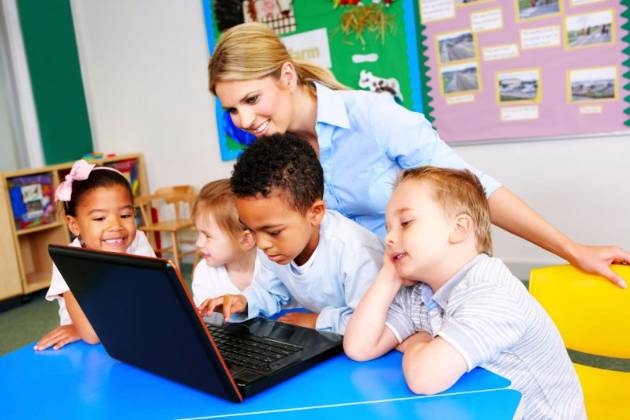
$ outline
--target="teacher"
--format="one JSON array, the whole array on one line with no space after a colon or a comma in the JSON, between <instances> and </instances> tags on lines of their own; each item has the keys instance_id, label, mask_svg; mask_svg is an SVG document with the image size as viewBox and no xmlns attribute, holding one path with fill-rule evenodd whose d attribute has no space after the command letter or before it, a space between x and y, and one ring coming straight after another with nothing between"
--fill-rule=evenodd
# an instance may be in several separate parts
<instances>
[{"instance_id":1,"label":"teacher","mask_svg":"<svg viewBox=\"0 0 630 420\"><path fill-rule=\"evenodd\" d=\"M478 176L485 189L489 202L492 223L553 253L586 272L602 275L620 286L625 287L623 280L608 267L613 263L630 263L630 254L616 246L590 246L576 243L547 222L507 188L494 179L464 162L439 136L422 114L410 111L396 103L390 95L349 89L338 82L327 69L291 57L282 42L268 26L258 23L245 23L230 28L221 35L209 64L209 89L219 99L235 126L258 137L279 132L290 132L308 140L317 153L324 171L326 205L364 226L383 238L385 234L385 211L395 180L402 169L428 165L455 168L468 168Z\"/></svg>"}]
</instances>

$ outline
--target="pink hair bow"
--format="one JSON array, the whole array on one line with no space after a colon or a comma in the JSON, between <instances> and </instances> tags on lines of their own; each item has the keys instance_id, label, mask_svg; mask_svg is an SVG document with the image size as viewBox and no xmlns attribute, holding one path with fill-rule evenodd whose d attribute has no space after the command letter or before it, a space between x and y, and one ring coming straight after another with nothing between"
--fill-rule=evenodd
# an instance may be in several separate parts
<instances>
[{"instance_id":1,"label":"pink hair bow","mask_svg":"<svg viewBox=\"0 0 630 420\"><path fill-rule=\"evenodd\" d=\"M96 166L93 164L89 164L86 160L82 159L75 162L72 167L70 173L65 176L65 180L56 188L55 199L58 201L62 201L66 202L70 201L72 193L72 184L73 182L87 179L92 170Z\"/></svg>"}]
</instances>

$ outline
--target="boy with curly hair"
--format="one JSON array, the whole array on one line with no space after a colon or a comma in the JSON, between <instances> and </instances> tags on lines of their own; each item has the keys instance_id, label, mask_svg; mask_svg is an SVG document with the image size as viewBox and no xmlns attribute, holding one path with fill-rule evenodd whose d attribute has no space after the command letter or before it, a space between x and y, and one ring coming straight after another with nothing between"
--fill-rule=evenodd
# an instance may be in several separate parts
<instances>
[{"instance_id":1,"label":"boy with curly hair","mask_svg":"<svg viewBox=\"0 0 630 420\"><path fill-rule=\"evenodd\" d=\"M266 255L260 259L273 276L258 279L241 295L226 295L213 300L201 308L202 312L212 312L216 306L222 305L225 320L234 314L233 321L258 315L271 316L292 298L311 313L289 313L279 320L324 331L343 334L349 317L382 266L384 248L378 237L366 229L336 212L326 209L323 199L324 187L323 171L315 151L305 140L287 133L260 138L244 151L235 165L231 181L241 222L255 235L257 247Z\"/></svg>"}]
</instances>

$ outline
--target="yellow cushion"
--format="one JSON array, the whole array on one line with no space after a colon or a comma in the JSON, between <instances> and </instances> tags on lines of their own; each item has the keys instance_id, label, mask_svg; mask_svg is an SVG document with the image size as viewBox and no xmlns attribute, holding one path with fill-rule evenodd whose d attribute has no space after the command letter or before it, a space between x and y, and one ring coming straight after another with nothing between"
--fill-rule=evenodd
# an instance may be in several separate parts
<instances>
[{"instance_id":1,"label":"yellow cushion","mask_svg":"<svg viewBox=\"0 0 630 420\"><path fill-rule=\"evenodd\" d=\"M589 420L630 420L630 372L623 372L601 369L578 364L574 364L583 389L584 396L587 413Z\"/></svg>"},{"instance_id":2,"label":"yellow cushion","mask_svg":"<svg viewBox=\"0 0 630 420\"><path fill-rule=\"evenodd\" d=\"M618 358L630 359L630 289L621 289L602 277L586 274L569 265L532 269L530 276L529 290L550 315L562 336L566 347L580 352ZM621 372L574 364L583 390L588 418L592 420L626 419L630 420L630 372ZM610 267L630 284L630 266L615 265Z\"/></svg>"},{"instance_id":3,"label":"yellow cushion","mask_svg":"<svg viewBox=\"0 0 630 420\"><path fill-rule=\"evenodd\" d=\"M534 268L530 275L529 291L545 309L553 320L559 331L567 348L581 352L603 356L621 358L630 358L630 288L622 289L601 277L584 273L569 265ZM619 274L630 284L630 266L612 265L612 270Z\"/></svg>"}]
</instances>

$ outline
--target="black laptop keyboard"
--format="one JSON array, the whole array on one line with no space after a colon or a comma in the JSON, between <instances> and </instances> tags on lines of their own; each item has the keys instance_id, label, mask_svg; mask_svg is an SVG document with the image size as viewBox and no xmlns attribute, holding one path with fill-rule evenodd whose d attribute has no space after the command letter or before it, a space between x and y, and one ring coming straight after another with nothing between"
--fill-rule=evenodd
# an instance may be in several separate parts
<instances>
[{"instance_id":1,"label":"black laptop keyboard","mask_svg":"<svg viewBox=\"0 0 630 420\"><path fill-rule=\"evenodd\" d=\"M301 347L293 345L251 336L252 337L246 337L238 335L233 335L223 328L211 325L206 325L219 349L224 359L230 364L251 368L258 371L267 372L282 364L282 360L302 350Z\"/></svg>"}]
</instances>

